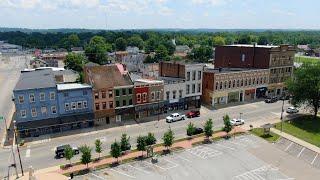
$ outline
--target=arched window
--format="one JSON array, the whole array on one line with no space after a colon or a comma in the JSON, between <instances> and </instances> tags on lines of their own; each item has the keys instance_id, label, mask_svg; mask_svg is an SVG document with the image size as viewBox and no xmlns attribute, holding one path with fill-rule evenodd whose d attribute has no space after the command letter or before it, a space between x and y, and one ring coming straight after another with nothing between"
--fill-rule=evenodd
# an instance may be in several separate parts
<instances>
[{"instance_id":1,"label":"arched window","mask_svg":"<svg viewBox=\"0 0 320 180\"><path fill-rule=\"evenodd\" d=\"M243 86L247 86L248 85L248 81L249 80L245 79L245 85Z\"/></svg>"},{"instance_id":2,"label":"arched window","mask_svg":"<svg viewBox=\"0 0 320 180\"><path fill-rule=\"evenodd\" d=\"M224 89L227 89L227 81L225 81L224 84Z\"/></svg>"},{"instance_id":3,"label":"arched window","mask_svg":"<svg viewBox=\"0 0 320 180\"><path fill-rule=\"evenodd\" d=\"M231 79L229 82L228 88L231 88Z\"/></svg>"},{"instance_id":4,"label":"arched window","mask_svg":"<svg viewBox=\"0 0 320 180\"><path fill-rule=\"evenodd\" d=\"M221 90L223 86L222 82L220 82L220 90Z\"/></svg>"},{"instance_id":5,"label":"arched window","mask_svg":"<svg viewBox=\"0 0 320 180\"><path fill-rule=\"evenodd\" d=\"M243 87L243 78L241 81L241 87Z\"/></svg>"},{"instance_id":6,"label":"arched window","mask_svg":"<svg viewBox=\"0 0 320 180\"><path fill-rule=\"evenodd\" d=\"M255 82L255 78L253 78L253 80L252 84L254 85L256 81Z\"/></svg>"},{"instance_id":7,"label":"arched window","mask_svg":"<svg viewBox=\"0 0 320 180\"><path fill-rule=\"evenodd\" d=\"M215 89L218 90L219 82L216 82L216 86Z\"/></svg>"},{"instance_id":8,"label":"arched window","mask_svg":"<svg viewBox=\"0 0 320 180\"><path fill-rule=\"evenodd\" d=\"M237 81L233 80L233 88L235 88L235 82Z\"/></svg>"},{"instance_id":9,"label":"arched window","mask_svg":"<svg viewBox=\"0 0 320 180\"><path fill-rule=\"evenodd\" d=\"M249 82L249 86L251 86L251 81L252 81L250 77Z\"/></svg>"},{"instance_id":10,"label":"arched window","mask_svg":"<svg viewBox=\"0 0 320 180\"><path fill-rule=\"evenodd\" d=\"M237 83L237 87L241 86L240 85L240 80L238 78Z\"/></svg>"}]
</instances>

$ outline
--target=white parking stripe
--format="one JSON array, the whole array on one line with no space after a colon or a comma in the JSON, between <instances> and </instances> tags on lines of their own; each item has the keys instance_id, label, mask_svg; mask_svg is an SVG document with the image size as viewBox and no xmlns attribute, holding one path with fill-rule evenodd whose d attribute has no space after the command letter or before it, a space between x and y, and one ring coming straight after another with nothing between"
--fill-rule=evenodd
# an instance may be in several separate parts
<instances>
[{"instance_id":1,"label":"white parking stripe","mask_svg":"<svg viewBox=\"0 0 320 180\"><path fill-rule=\"evenodd\" d=\"M178 158L179 158L188 162L192 162L192 161L183 157L179 155L173 155Z\"/></svg>"},{"instance_id":2,"label":"white parking stripe","mask_svg":"<svg viewBox=\"0 0 320 180\"><path fill-rule=\"evenodd\" d=\"M164 168L155 164L154 164L150 162L146 162L146 161L144 162L153 166L155 166L163 170L166 170L166 168Z\"/></svg>"},{"instance_id":3,"label":"white parking stripe","mask_svg":"<svg viewBox=\"0 0 320 180\"><path fill-rule=\"evenodd\" d=\"M304 150L305 150L305 147L303 147L299 154L296 156L299 158Z\"/></svg>"},{"instance_id":4,"label":"white parking stripe","mask_svg":"<svg viewBox=\"0 0 320 180\"><path fill-rule=\"evenodd\" d=\"M90 173L90 174L99 179L106 180L104 178L97 175L93 173Z\"/></svg>"},{"instance_id":5,"label":"white parking stripe","mask_svg":"<svg viewBox=\"0 0 320 180\"><path fill-rule=\"evenodd\" d=\"M129 164L130 165L126 165L132 168L147 174L151 174L151 173L140 168L135 167Z\"/></svg>"},{"instance_id":6,"label":"white parking stripe","mask_svg":"<svg viewBox=\"0 0 320 180\"><path fill-rule=\"evenodd\" d=\"M286 152L293 144L293 142L291 142L287 147L285 150Z\"/></svg>"},{"instance_id":7,"label":"white parking stripe","mask_svg":"<svg viewBox=\"0 0 320 180\"><path fill-rule=\"evenodd\" d=\"M111 168L110 170L120 174L128 177L131 178L135 179L136 177L129 175L120 171L114 170L116 169Z\"/></svg>"},{"instance_id":8,"label":"white parking stripe","mask_svg":"<svg viewBox=\"0 0 320 180\"><path fill-rule=\"evenodd\" d=\"M312 162L311 163L312 166L313 164L317 158L319 154L317 153Z\"/></svg>"}]
</instances>

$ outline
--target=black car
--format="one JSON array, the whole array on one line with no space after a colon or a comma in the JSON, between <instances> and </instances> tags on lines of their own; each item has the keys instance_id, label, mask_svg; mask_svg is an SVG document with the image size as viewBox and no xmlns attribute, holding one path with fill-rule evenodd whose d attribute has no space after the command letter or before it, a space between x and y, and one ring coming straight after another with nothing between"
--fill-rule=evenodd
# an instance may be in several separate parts
<instances>
[{"instance_id":1,"label":"black car","mask_svg":"<svg viewBox=\"0 0 320 180\"><path fill-rule=\"evenodd\" d=\"M189 136L195 135L203 133L203 129L201 128L195 128L195 132L194 130L193 134L191 134L187 133L188 137Z\"/></svg>"},{"instance_id":2,"label":"black car","mask_svg":"<svg viewBox=\"0 0 320 180\"><path fill-rule=\"evenodd\" d=\"M71 147L68 143L67 145L63 145L56 147L55 154L57 158L63 158L65 155L65 149L68 147L72 148L72 149L74 152L74 154L79 154L79 149L76 147Z\"/></svg>"},{"instance_id":3,"label":"black car","mask_svg":"<svg viewBox=\"0 0 320 180\"><path fill-rule=\"evenodd\" d=\"M278 98L276 97L267 97L269 98L265 99L265 102L268 103L273 103L278 101Z\"/></svg>"}]
</instances>

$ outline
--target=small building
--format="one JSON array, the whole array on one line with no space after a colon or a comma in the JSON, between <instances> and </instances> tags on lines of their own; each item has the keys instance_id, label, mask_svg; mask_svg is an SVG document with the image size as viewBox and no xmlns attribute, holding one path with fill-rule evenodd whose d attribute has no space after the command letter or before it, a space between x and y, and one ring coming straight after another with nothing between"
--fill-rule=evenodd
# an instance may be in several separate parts
<instances>
[{"instance_id":1,"label":"small building","mask_svg":"<svg viewBox=\"0 0 320 180\"><path fill-rule=\"evenodd\" d=\"M122 64L125 64L128 71L131 72L141 72L141 67L145 64L143 63L146 57L146 55L141 53L137 53L135 54L129 54L123 57L122 60Z\"/></svg>"},{"instance_id":2,"label":"small building","mask_svg":"<svg viewBox=\"0 0 320 180\"><path fill-rule=\"evenodd\" d=\"M183 110L187 109L187 105L185 103L185 89L186 85L185 80L184 78L177 78L165 77L161 77L161 78L164 82L164 93L165 109L166 111Z\"/></svg>"},{"instance_id":3,"label":"small building","mask_svg":"<svg viewBox=\"0 0 320 180\"><path fill-rule=\"evenodd\" d=\"M55 53L42 54L40 57L41 60L45 61L48 67L56 67L63 68L65 66L65 62L64 62L68 53L66 52L53 52Z\"/></svg>"},{"instance_id":4,"label":"small building","mask_svg":"<svg viewBox=\"0 0 320 180\"><path fill-rule=\"evenodd\" d=\"M34 68L44 67L48 67L48 63L47 65L46 61L39 59L35 58L31 60L30 61L30 66L28 67L32 68L36 69Z\"/></svg>"}]
</instances>

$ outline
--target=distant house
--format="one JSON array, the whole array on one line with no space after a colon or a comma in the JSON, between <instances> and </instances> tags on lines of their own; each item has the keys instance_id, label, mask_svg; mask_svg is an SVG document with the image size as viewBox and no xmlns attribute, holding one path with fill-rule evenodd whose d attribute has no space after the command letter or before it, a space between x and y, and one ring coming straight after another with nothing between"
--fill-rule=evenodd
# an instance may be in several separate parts
<instances>
[{"instance_id":1,"label":"distant house","mask_svg":"<svg viewBox=\"0 0 320 180\"><path fill-rule=\"evenodd\" d=\"M48 67L63 67L65 66L65 62L64 62L68 53L66 52L56 52L54 53L46 54L42 54L40 57L40 59L46 62Z\"/></svg>"},{"instance_id":2,"label":"distant house","mask_svg":"<svg viewBox=\"0 0 320 180\"><path fill-rule=\"evenodd\" d=\"M146 57L146 55L141 53L136 53L138 54L129 54L123 57L122 60L122 64L125 64L127 68L128 71L131 72L139 72L141 68L142 65L143 67L143 63Z\"/></svg>"},{"instance_id":3,"label":"distant house","mask_svg":"<svg viewBox=\"0 0 320 180\"><path fill-rule=\"evenodd\" d=\"M128 46L126 49L126 51L130 54L138 54L139 52L139 48L137 47L132 46Z\"/></svg>"},{"instance_id":4,"label":"distant house","mask_svg":"<svg viewBox=\"0 0 320 180\"><path fill-rule=\"evenodd\" d=\"M314 50L309 47L309 45L297 45L297 47L298 51L303 53L304 54L302 55L311 56L314 54Z\"/></svg>"},{"instance_id":5,"label":"distant house","mask_svg":"<svg viewBox=\"0 0 320 180\"><path fill-rule=\"evenodd\" d=\"M190 54L191 50L187 45L179 45L175 47L177 48L176 49L174 53L175 56L178 56L183 58L187 56L189 52Z\"/></svg>"},{"instance_id":6,"label":"distant house","mask_svg":"<svg viewBox=\"0 0 320 180\"><path fill-rule=\"evenodd\" d=\"M72 47L71 50L71 52L76 53L81 53L79 54L84 53L84 51L83 47Z\"/></svg>"},{"instance_id":7,"label":"distant house","mask_svg":"<svg viewBox=\"0 0 320 180\"><path fill-rule=\"evenodd\" d=\"M30 66L28 67L32 68L36 69L34 68L44 67L48 67L48 63L47 65L46 61L40 59L34 58L36 59L32 59L30 62Z\"/></svg>"}]
</instances>

